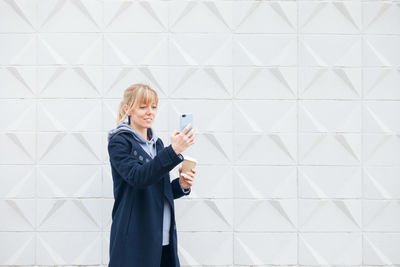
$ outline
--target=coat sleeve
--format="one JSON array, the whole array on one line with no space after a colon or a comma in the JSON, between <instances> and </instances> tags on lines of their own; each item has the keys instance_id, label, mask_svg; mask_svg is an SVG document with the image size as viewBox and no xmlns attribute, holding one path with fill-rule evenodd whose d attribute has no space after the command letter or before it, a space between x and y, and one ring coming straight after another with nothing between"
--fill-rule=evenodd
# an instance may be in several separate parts
<instances>
[{"instance_id":1,"label":"coat sleeve","mask_svg":"<svg viewBox=\"0 0 400 267\"><path fill-rule=\"evenodd\" d=\"M162 176L168 173L178 164L183 161L183 158L178 156L170 145L164 148L150 161L145 163L141 162L131 154L129 142L123 137L119 135L115 135L110 141L108 145L108 150L111 164L124 180L130 185L142 188L153 184L160 180Z\"/></svg>"},{"instance_id":2,"label":"coat sleeve","mask_svg":"<svg viewBox=\"0 0 400 267\"><path fill-rule=\"evenodd\" d=\"M191 190L191 188L190 188L186 190L182 188L179 181L179 177L175 179L171 182L171 185L174 199L181 198L179 197L185 196L190 194Z\"/></svg>"}]
</instances>

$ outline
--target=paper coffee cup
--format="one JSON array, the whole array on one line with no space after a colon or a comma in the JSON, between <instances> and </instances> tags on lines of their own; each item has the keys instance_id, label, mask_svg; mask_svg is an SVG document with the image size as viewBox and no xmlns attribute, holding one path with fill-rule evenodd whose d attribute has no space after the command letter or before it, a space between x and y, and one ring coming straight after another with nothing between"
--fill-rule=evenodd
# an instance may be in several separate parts
<instances>
[{"instance_id":1,"label":"paper coffee cup","mask_svg":"<svg viewBox=\"0 0 400 267\"><path fill-rule=\"evenodd\" d=\"M196 164L197 164L197 160L193 158L188 156L184 156L184 161L182 163L182 173L187 173L191 171L191 169L195 168Z\"/></svg>"}]
</instances>

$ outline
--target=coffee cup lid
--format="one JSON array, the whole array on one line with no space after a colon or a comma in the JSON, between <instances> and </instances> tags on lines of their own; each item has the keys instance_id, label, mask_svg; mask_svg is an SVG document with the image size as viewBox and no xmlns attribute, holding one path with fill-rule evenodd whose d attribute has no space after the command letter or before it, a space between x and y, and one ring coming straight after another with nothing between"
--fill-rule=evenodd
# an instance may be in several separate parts
<instances>
[{"instance_id":1,"label":"coffee cup lid","mask_svg":"<svg viewBox=\"0 0 400 267\"><path fill-rule=\"evenodd\" d=\"M197 163L197 160L195 158L188 156L184 155L184 160L187 160L192 161Z\"/></svg>"}]
</instances>

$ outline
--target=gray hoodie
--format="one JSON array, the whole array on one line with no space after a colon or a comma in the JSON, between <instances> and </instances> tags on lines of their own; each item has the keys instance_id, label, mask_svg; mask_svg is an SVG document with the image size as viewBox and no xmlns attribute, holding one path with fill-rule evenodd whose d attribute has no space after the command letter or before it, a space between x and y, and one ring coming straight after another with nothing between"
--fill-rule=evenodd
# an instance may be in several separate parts
<instances>
[{"instance_id":1,"label":"gray hoodie","mask_svg":"<svg viewBox=\"0 0 400 267\"><path fill-rule=\"evenodd\" d=\"M149 154L151 158L154 158L157 153L156 148L156 142L158 138L155 134L152 128L148 128L147 132L148 136L152 139L148 140L147 140L139 133L136 130L129 126L127 122L121 122L117 127L113 129L108 132L108 141L115 135L122 132L127 132L132 133L132 134L135 139L145 151Z\"/></svg>"}]
</instances>

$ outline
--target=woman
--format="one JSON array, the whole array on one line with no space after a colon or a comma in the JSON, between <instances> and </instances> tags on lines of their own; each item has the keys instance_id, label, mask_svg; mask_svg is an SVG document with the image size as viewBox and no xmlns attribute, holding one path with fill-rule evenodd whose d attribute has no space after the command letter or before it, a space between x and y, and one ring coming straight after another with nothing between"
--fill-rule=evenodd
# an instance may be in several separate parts
<instances>
[{"instance_id":1,"label":"woman","mask_svg":"<svg viewBox=\"0 0 400 267\"><path fill-rule=\"evenodd\" d=\"M192 169L188 174L182 174L179 167L179 177L170 182L169 172L183 160L181 153L194 144L195 136L195 128L188 132L190 124L181 132L175 131L170 138L171 145L164 147L162 140L156 136L151 127L157 112L158 97L156 92L148 86L143 84L134 84L127 88L118 109L117 127L108 133L108 150L111 166L115 200L112 212L112 222L110 236L110 256L109 267L151 267L168 266L179 267L180 265L177 253L177 238L174 211L174 200L190 193L196 170ZM127 118L129 122L123 122Z\"/></svg>"}]
</instances>

